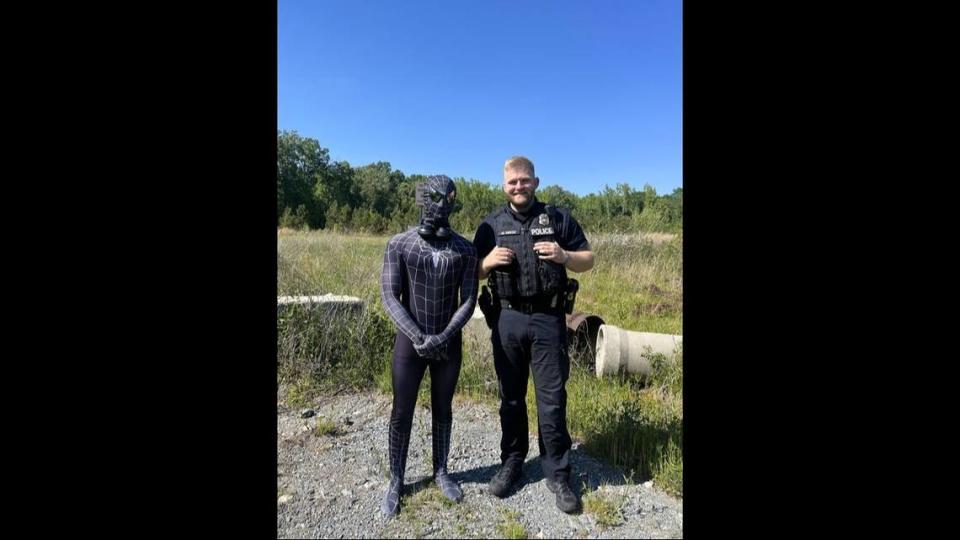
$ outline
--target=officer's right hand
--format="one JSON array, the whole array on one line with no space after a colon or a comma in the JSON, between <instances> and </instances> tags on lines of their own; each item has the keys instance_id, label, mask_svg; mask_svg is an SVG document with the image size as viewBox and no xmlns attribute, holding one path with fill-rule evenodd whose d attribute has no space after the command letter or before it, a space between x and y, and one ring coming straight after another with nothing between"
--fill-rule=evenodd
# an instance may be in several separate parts
<instances>
[{"instance_id":1,"label":"officer's right hand","mask_svg":"<svg viewBox=\"0 0 960 540\"><path fill-rule=\"evenodd\" d=\"M495 247L483 260L482 264L484 272L488 272L494 268L505 265L509 265L515 257L514 251L506 247Z\"/></svg>"}]
</instances>

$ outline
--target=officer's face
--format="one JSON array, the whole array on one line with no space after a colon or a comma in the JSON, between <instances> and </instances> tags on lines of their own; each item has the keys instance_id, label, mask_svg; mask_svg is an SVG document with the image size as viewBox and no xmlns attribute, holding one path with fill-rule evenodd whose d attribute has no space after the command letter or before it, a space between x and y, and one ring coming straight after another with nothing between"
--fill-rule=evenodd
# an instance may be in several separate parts
<instances>
[{"instance_id":1,"label":"officer's face","mask_svg":"<svg viewBox=\"0 0 960 540\"><path fill-rule=\"evenodd\" d=\"M539 183L539 179L532 176L528 170L524 168L509 168L504 170L504 181L503 188L510 202L517 207L523 207L532 202L535 191Z\"/></svg>"}]
</instances>

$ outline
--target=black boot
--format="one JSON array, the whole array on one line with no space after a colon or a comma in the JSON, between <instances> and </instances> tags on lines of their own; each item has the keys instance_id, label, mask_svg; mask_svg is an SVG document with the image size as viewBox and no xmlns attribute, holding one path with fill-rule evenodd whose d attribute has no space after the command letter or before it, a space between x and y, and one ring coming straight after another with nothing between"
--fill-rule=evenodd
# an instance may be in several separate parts
<instances>
[{"instance_id":1,"label":"black boot","mask_svg":"<svg viewBox=\"0 0 960 540\"><path fill-rule=\"evenodd\" d=\"M488 484L488 491L497 497L502 498L506 496L515 482L519 479L522 471L522 462L517 462L509 461L504 463Z\"/></svg>"},{"instance_id":2,"label":"black boot","mask_svg":"<svg viewBox=\"0 0 960 540\"><path fill-rule=\"evenodd\" d=\"M580 509L580 502L579 498L571 488L566 480L557 480L545 479L546 486L552 493L556 494L556 504L559 509L566 513L574 513Z\"/></svg>"}]
</instances>

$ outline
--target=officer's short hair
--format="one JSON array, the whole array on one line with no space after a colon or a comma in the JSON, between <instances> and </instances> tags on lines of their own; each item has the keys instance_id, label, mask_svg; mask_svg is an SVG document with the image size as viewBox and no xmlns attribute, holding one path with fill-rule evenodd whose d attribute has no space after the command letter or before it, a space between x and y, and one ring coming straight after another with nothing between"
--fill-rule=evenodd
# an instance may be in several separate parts
<instances>
[{"instance_id":1,"label":"officer's short hair","mask_svg":"<svg viewBox=\"0 0 960 540\"><path fill-rule=\"evenodd\" d=\"M504 165L504 171L511 169L526 169L529 173L531 177L535 177L535 172L534 165L531 160L524 156L518 156L514 156L507 159Z\"/></svg>"}]
</instances>

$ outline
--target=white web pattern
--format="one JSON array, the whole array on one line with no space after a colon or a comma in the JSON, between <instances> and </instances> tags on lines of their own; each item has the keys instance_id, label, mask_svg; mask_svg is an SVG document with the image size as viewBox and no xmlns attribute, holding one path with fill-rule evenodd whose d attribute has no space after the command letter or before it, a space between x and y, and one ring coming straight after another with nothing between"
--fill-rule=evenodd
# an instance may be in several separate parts
<instances>
[{"instance_id":1,"label":"white web pattern","mask_svg":"<svg viewBox=\"0 0 960 540\"><path fill-rule=\"evenodd\" d=\"M385 308L400 330L415 344L421 343L426 335L440 335L444 342L463 327L473 313L477 294L476 252L472 244L456 233L447 241L425 240L412 229L391 238L387 245L381 278L381 295Z\"/></svg>"},{"instance_id":2,"label":"white web pattern","mask_svg":"<svg viewBox=\"0 0 960 540\"><path fill-rule=\"evenodd\" d=\"M449 499L455 501L459 501L462 497L462 491L458 485L449 477L447 469L447 462L449 453L452 428L452 422L440 422L434 419L433 424L433 466L436 477L436 482L442 493Z\"/></svg>"}]
</instances>

